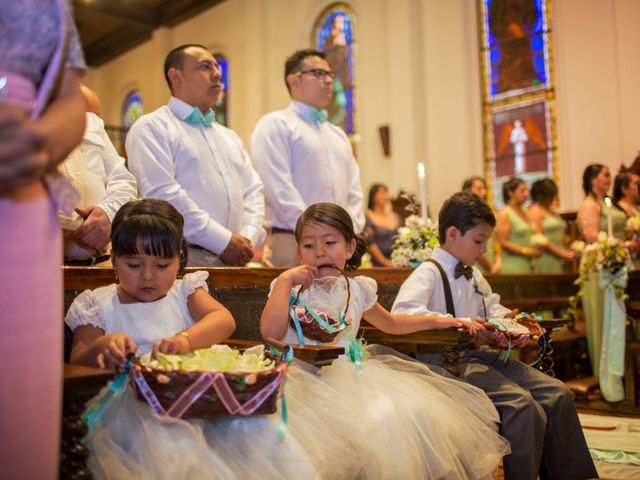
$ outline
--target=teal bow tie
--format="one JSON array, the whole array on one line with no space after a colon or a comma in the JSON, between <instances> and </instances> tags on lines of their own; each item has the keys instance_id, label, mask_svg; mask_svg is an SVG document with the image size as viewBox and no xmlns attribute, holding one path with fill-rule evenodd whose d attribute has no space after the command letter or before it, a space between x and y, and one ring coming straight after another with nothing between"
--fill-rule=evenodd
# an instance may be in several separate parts
<instances>
[{"instance_id":1,"label":"teal bow tie","mask_svg":"<svg viewBox=\"0 0 640 480\"><path fill-rule=\"evenodd\" d=\"M200 124L204 126L211 126L213 119L213 110L210 109L206 115L203 115L201 111L198 107L194 107L194 108L190 115L186 118L186 122L192 125L196 125Z\"/></svg>"},{"instance_id":2,"label":"teal bow tie","mask_svg":"<svg viewBox=\"0 0 640 480\"><path fill-rule=\"evenodd\" d=\"M310 108L310 113L309 115L311 119L312 120L320 122L325 122L327 119L327 110L319 110L314 108Z\"/></svg>"}]
</instances>

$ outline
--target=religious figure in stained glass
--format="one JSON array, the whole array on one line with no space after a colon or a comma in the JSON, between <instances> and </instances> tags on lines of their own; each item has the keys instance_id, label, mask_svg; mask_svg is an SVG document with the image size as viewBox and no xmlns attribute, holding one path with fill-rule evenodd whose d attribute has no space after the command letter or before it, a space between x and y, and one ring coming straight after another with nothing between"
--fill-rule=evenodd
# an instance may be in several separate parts
<instances>
[{"instance_id":1,"label":"religious figure in stained glass","mask_svg":"<svg viewBox=\"0 0 640 480\"><path fill-rule=\"evenodd\" d=\"M333 86L334 94L332 102L328 108L328 120L337 125L342 127L348 135L355 134L354 113L354 42L352 14L348 6L341 4L335 4L326 9L320 16L316 23L314 37L315 49L325 52L327 61L335 75Z\"/></svg>"},{"instance_id":2,"label":"religious figure in stained glass","mask_svg":"<svg viewBox=\"0 0 640 480\"><path fill-rule=\"evenodd\" d=\"M222 77L222 89L218 101L214 107L215 116L216 122L227 127L229 126L228 109L229 83L228 84L229 76L229 66L226 57L222 54L215 54L214 57L216 60L221 71Z\"/></svg>"}]
</instances>

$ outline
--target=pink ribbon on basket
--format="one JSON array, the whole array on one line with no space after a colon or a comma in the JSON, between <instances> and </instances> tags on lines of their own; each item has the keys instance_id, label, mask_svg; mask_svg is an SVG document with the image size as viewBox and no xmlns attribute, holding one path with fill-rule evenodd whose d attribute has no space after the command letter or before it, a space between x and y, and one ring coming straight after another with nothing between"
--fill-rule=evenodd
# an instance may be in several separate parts
<instances>
[{"instance_id":1,"label":"pink ribbon on basket","mask_svg":"<svg viewBox=\"0 0 640 480\"><path fill-rule=\"evenodd\" d=\"M279 368L277 377L243 404L238 401L224 374L220 372L203 372L182 394L171 406L168 410L163 407L150 387L142 374L140 366L133 366L131 370L132 376L142 395L157 415L166 415L179 419L202 395L209 387L213 386L215 392L229 414L248 416L256 411L278 387L282 386L287 370L287 364L282 364Z\"/></svg>"}]
</instances>

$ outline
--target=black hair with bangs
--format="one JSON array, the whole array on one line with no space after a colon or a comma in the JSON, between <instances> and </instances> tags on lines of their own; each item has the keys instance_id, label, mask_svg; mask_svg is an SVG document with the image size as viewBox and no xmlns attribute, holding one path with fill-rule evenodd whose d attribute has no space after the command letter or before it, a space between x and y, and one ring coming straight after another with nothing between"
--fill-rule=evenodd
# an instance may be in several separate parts
<instances>
[{"instance_id":1,"label":"black hair with bangs","mask_svg":"<svg viewBox=\"0 0 640 480\"><path fill-rule=\"evenodd\" d=\"M167 201L156 199L146 198L129 202L122 206L116 214L112 223L111 238L113 255L117 256L138 255L150 255L165 258L180 257L180 264L179 273L182 273L187 262L187 245L183 234L184 220L182 215Z\"/></svg>"}]
</instances>

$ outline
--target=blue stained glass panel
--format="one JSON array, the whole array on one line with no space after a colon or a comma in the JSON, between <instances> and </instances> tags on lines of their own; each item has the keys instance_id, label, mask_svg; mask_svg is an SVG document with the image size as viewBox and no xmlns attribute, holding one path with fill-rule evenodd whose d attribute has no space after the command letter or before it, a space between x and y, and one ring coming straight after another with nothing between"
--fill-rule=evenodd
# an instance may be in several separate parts
<instances>
[{"instance_id":1,"label":"blue stained glass panel","mask_svg":"<svg viewBox=\"0 0 640 480\"><path fill-rule=\"evenodd\" d=\"M222 77L222 92L218 101L214 108L215 116L218 123L225 126L229 126L228 108L229 88L229 64L225 56L221 54L215 54L214 56L220 68Z\"/></svg>"}]
</instances>

